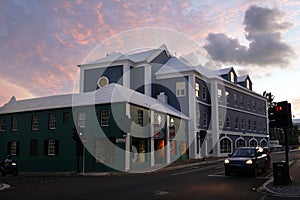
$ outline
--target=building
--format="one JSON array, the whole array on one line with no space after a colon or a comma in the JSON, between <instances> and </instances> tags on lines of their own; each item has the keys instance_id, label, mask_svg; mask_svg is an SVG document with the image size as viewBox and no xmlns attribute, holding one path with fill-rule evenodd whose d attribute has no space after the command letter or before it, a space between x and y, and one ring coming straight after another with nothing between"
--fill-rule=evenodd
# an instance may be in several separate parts
<instances>
[{"instance_id":1,"label":"building","mask_svg":"<svg viewBox=\"0 0 300 200\"><path fill-rule=\"evenodd\" d=\"M300 119L293 119L293 123L295 127L296 125L299 131L300 129Z\"/></svg>"},{"instance_id":2,"label":"building","mask_svg":"<svg viewBox=\"0 0 300 200\"><path fill-rule=\"evenodd\" d=\"M267 102L264 97L252 91L252 82L249 76L238 76L232 67L216 71L211 71L201 66L192 66L186 61L173 56L169 52L166 46L162 44L160 48L129 54L114 53L94 61L77 65L80 69L80 93L76 94L54 96L17 101L13 98L7 104L0 108L0 154L3 158L6 153L11 153L20 164L20 168L24 171L73 171L77 169L88 171L105 171L115 169L125 171L134 171L164 165L180 159L194 159L210 156L220 157L232 152L234 148L242 146L268 146L268 137ZM85 147L76 141L76 129Z\"/></svg>"}]
</instances>

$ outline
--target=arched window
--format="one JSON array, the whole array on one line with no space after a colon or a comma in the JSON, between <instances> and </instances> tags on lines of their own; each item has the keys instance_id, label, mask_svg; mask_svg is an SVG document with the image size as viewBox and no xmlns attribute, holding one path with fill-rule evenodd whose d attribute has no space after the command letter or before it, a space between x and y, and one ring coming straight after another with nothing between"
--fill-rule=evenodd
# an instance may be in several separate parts
<instances>
[{"instance_id":1,"label":"arched window","mask_svg":"<svg viewBox=\"0 0 300 200\"><path fill-rule=\"evenodd\" d=\"M263 147L267 147L268 145L267 146L267 141L264 139L260 141L260 146Z\"/></svg>"},{"instance_id":2,"label":"arched window","mask_svg":"<svg viewBox=\"0 0 300 200\"><path fill-rule=\"evenodd\" d=\"M257 147L258 145L257 140L255 139L251 139L249 142L249 146L252 147Z\"/></svg>"},{"instance_id":3,"label":"arched window","mask_svg":"<svg viewBox=\"0 0 300 200\"><path fill-rule=\"evenodd\" d=\"M230 153L232 152L231 145L231 140L228 138L224 138L220 140L220 153Z\"/></svg>"},{"instance_id":4,"label":"arched window","mask_svg":"<svg viewBox=\"0 0 300 200\"><path fill-rule=\"evenodd\" d=\"M237 138L236 144L236 148L243 147L247 146L246 145L245 140L241 138L239 138L238 140Z\"/></svg>"}]
</instances>

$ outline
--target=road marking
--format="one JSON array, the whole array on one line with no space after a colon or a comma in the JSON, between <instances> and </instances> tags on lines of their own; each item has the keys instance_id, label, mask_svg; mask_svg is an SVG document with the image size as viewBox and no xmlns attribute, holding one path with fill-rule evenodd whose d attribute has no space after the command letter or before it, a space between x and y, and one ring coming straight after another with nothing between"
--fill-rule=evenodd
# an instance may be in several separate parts
<instances>
[{"instance_id":1,"label":"road marking","mask_svg":"<svg viewBox=\"0 0 300 200\"><path fill-rule=\"evenodd\" d=\"M214 168L216 166L210 166L206 167L194 169L190 169L190 167L188 170L175 173L172 174L172 176L180 175L194 172L201 171Z\"/></svg>"},{"instance_id":2,"label":"road marking","mask_svg":"<svg viewBox=\"0 0 300 200\"><path fill-rule=\"evenodd\" d=\"M155 190L154 195L166 195L170 193L171 192L165 191L156 191Z\"/></svg>"}]
</instances>

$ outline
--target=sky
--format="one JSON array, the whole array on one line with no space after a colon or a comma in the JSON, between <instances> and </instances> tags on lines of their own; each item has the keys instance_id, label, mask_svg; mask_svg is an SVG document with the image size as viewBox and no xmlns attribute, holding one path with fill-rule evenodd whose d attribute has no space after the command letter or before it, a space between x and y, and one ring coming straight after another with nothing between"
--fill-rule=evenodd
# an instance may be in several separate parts
<instances>
[{"instance_id":1,"label":"sky","mask_svg":"<svg viewBox=\"0 0 300 200\"><path fill-rule=\"evenodd\" d=\"M179 0L167 1L156 1L90 0L0 0L0 76L0 106L8 102L13 95L18 100L60 94L72 93L78 70L77 65L81 63L92 50L105 41L124 32L137 29L141 30L152 27L175 31L189 38L203 49L208 57L220 68L224 67L233 66L239 75L249 74L253 83L253 90L261 95L265 91L273 93L276 102L287 100L292 104L292 113L295 118L300 118L300 61L299 53L300 47L300 1L294 0L233 0L229 1L217 0L200 1L196 0L183 1Z\"/></svg>"}]
</instances>

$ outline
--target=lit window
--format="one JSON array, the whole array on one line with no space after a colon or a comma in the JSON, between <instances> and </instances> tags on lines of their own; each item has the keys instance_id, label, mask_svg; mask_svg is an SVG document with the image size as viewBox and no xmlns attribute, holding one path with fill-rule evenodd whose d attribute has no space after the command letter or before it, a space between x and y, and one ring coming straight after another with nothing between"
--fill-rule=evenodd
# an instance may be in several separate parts
<instances>
[{"instance_id":1,"label":"lit window","mask_svg":"<svg viewBox=\"0 0 300 200\"><path fill-rule=\"evenodd\" d=\"M235 81L235 77L233 72L231 70L230 75L230 81L234 83Z\"/></svg>"},{"instance_id":2,"label":"lit window","mask_svg":"<svg viewBox=\"0 0 300 200\"><path fill-rule=\"evenodd\" d=\"M32 115L32 123L31 127L32 125L32 130L38 130L38 116L36 115Z\"/></svg>"},{"instance_id":3,"label":"lit window","mask_svg":"<svg viewBox=\"0 0 300 200\"><path fill-rule=\"evenodd\" d=\"M0 131L5 131L5 121L3 117L1 117L0 120Z\"/></svg>"},{"instance_id":4,"label":"lit window","mask_svg":"<svg viewBox=\"0 0 300 200\"><path fill-rule=\"evenodd\" d=\"M231 153L231 141L227 138L223 138L220 142L220 153Z\"/></svg>"},{"instance_id":5,"label":"lit window","mask_svg":"<svg viewBox=\"0 0 300 200\"><path fill-rule=\"evenodd\" d=\"M86 113L84 112L78 112L77 117L77 123L78 127L83 128L87 127L86 126Z\"/></svg>"},{"instance_id":6,"label":"lit window","mask_svg":"<svg viewBox=\"0 0 300 200\"><path fill-rule=\"evenodd\" d=\"M185 96L185 82L176 82L176 96Z\"/></svg>"},{"instance_id":7,"label":"lit window","mask_svg":"<svg viewBox=\"0 0 300 200\"><path fill-rule=\"evenodd\" d=\"M223 93L224 92L220 89L217 90L218 96L219 101L222 101Z\"/></svg>"},{"instance_id":8,"label":"lit window","mask_svg":"<svg viewBox=\"0 0 300 200\"><path fill-rule=\"evenodd\" d=\"M99 111L101 112L101 117L100 122L101 120L101 126L109 126L109 110L103 110Z\"/></svg>"},{"instance_id":9,"label":"lit window","mask_svg":"<svg viewBox=\"0 0 300 200\"><path fill-rule=\"evenodd\" d=\"M49 119L48 123L49 129L56 129L56 115L54 114L49 114L49 118L48 121Z\"/></svg>"},{"instance_id":10,"label":"lit window","mask_svg":"<svg viewBox=\"0 0 300 200\"><path fill-rule=\"evenodd\" d=\"M250 89L250 82L248 78L246 81L246 85L247 89Z\"/></svg>"},{"instance_id":11,"label":"lit window","mask_svg":"<svg viewBox=\"0 0 300 200\"><path fill-rule=\"evenodd\" d=\"M12 117L12 131L18 131L18 119L16 117Z\"/></svg>"},{"instance_id":12,"label":"lit window","mask_svg":"<svg viewBox=\"0 0 300 200\"><path fill-rule=\"evenodd\" d=\"M195 86L195 93L196 97L199 97L199 92L200 88L199 83L196 83Z\"/></svg>"},{"instance_id":13,"label":"lit window","mask_svg":"<svg viewBox=\"0 0 300 200\"><path fill-rule=\"evenodd\" d=\"M226 92L225 90L226 102L227 105L230 104L230 94L227 90Z\"/></svg>"}]
</instances>

